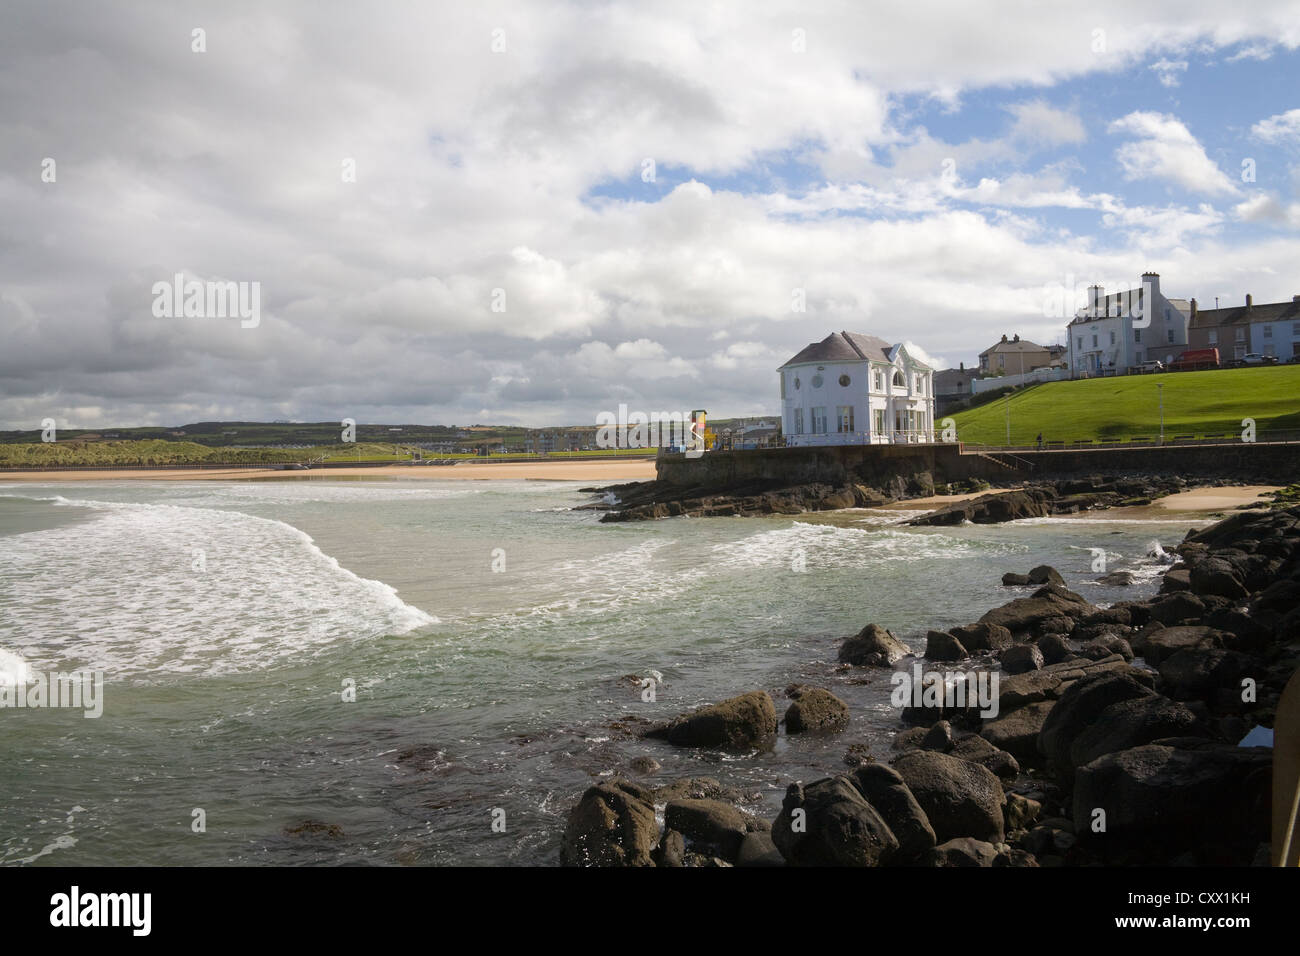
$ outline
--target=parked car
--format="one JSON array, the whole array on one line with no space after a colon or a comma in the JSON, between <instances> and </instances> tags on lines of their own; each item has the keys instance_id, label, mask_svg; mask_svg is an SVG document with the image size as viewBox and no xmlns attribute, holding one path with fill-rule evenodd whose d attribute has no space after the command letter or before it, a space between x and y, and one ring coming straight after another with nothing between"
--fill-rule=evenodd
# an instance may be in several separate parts
<instances>
[{"instance_id":1,"label":"parked car","mask_svg":"<svg viewBox=\"0 0 1300 956\"><path fill-rule=\"evenodd\" d=\"M1179 371L1217 369L1220 364L1220 357L1217 348L1208 348L1204 349L1190 349L1183 352L1170 366L1170 371Z\"/></svg>"},{"instance_id":2,"label":"parked car","mask_svg":"<svg viewBox=\"0 0 1300 956\"><path fill-rule=\"evenodd\" d=\"M1270 365L1278 363L1278 358L1274 355L1270 355L1259 353L1247 353L1235 363L1239 367Z\"/></svg>"},{"instance_id":3,"label":"parked car","mask_svg":"<svg viewBox=\"0 0 1300 956\"><path fill-rule=\"evenodd\" d=\"M1147 373L1162 372L1166 369L1163 362L1156 360L1150 360L1140 364L1138 368L1141 373Z\"/></svg>"}]
</instances>

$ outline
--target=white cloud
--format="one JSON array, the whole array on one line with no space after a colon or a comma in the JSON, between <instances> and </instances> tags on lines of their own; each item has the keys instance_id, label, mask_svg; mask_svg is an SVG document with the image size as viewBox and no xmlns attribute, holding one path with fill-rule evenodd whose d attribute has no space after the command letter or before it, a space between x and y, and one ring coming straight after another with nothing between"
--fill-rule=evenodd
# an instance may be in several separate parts
<instances>
[{"instance_id":1,"label":"white cloud","mask_svg":"<svg viewBox=\"0 0 1300 956\"><path fill-rule=\"evenodd\" d=\"M1115 155L1127 179L1153 179L1176 185L1190 192L1219 196L1234 196L1238 191L1231 179L1209 159L1204 149L1184 124L1176 116L1146 111L1135 111L1112 123L1109 128L1111 133L1127 134L1137 139L1119 148Z\"/></svg>"},{"instance_id":2,"label":"white cloud","mask_svg":"<svg viewBox=\"0 0 1300 956\"><path fill-rule=\"evenodd\" d=\"M1189 64L1186 60L1172 61L1168 59L1161 59L1148 68L1157 73L1157 77L1162 85L1168 88L1174 88L1180 85L1181 79L1181 74L1186 72Z\"/></svg>"},{"instance_id":3,"label":"white cloud","mask_svg":"<svg viewBox=\"0 0 1300 956\"><path fill-rule=\"evenodd\" d=\"M1254 124L1251 129L1252 135L1261 140L1268 143L1276 143L1294 139L1300 140L1300 108L1294 109L1269 117Z\"/></svg>"}]
</instances>

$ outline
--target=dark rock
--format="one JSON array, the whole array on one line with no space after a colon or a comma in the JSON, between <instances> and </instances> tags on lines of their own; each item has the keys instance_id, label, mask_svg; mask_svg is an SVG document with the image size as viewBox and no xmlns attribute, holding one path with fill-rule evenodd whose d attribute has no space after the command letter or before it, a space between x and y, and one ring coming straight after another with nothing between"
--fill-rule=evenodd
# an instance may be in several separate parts
<instances>
[{"instance_id":1,"label":"dark rock","mask_svg":"<svg viewBox=\"0 0 1300 956\"><path fill-rule=\"evenodd\" d=\"M1191 590L1190 577L1190 570L1185 567L1175 567L1165 573L1162 578L1160 593L1184 592Z\"/></svg>"},{"instance_id":2,"label":"dark rock","mask_svg":"<svg viewBox=\"0 0 1300 956\"><path fill-rule=\"evenodd\" d=\"M874 866L888 861L898 849L898 841L879 813L866 801L856 787L845 776L818 780L806 786L791 784L771 833L774 843L787 863L796 866Z\"/></svg>"},{"instance_id":3,"label":"dark rock","mask_svg":"<svg viewBox=\"0 0 1300 956\"><path fill-rule=\"evenodd\" d=\"M1074 652L1066 638L1060 634L1050 632L1039 639L1037 646L1046 664L1055 664L1075 656Z\"/></svg>"},{"instance_id":4,"label":"dark rock","mask_svg":"<svg viewBox=\"0 0 1300 956\"><path fill-rule=\"evenodd\" d=\"M675 746L714 747L736 749L747 749L764 742L777 732L777 719L774 705L767 692L753 691L697 710L679 717L666 726L651 732L648 736L660 736Z\"/></svg>"},{"instance_id":5,"label":"dark rock","mask_svg":"<svg viewBox=\"0 0 1300 956\"><path fill-rule=\"evenodd\" d=\"M1020 775L1020 764L1012 754L995 746L980 735L970 734L958 740L949 752L951 756L957 757L983 766L1004 781L1013 781Z\"/></svg>"},{"instance_id":6,"label":"dark rock","mask_svg":"<svg viewBox=\"0 0 1300 956\"><path fill-rule=\"evenodd\" d=\"M1040 635L1048 635L1052 634L1065 636L1071 634L1078 623L1074 619L1064 616L1048 617L1039 622L1034 630Z\"/></svg>"},{"instance_id":7,"label":"dark rock","mask_svg":"<svg viewBox=\"0 0 1300 956\"><path fill-rule=\"evenodd\" d=\"M980 623L1001 625L1014 634L1029 632L1042 622L1049 619L1065 617L1079 618L1099 610L1080 596L1060 586L1048 584L1040 588L1030 597L1017 598L1000 607L988 611L980 619Z\"/></svg>"},{"instance_id":8,"label":"dark rock","mask_svg":"<svg viewBox=\"0 0 1300 956\"><path fill-rule=\"evenodd\" d=\"M654 864L652 853L659 838L659 827L655 817L652 791L626 780L614 779L590 787L570 813L561 843L561 864L567 866L649 866Z\"/></svg>"},{"instance_id":9,"label":"dark rock","mask_svg":"<svg viewBox=\"0 0 1300 956\"><path fill-rule=\"evenodd\" d=\"M907 647L898 640L892 633L876 624L868 624L856 635L845 640L840 649L838 656L839 661L858 666L889 666L910 653Z\"/></svg>"},{"instance_id":10,"label":"dark rock","mask_svg":"<svg viewBox=\"0 0 1300 956\"><path fill-rule=\"evenodd\" d=\"M634 772L645 775L652 775L658 772L661 768L661 764L656 760L647 756L639 756L630 761L629 766Z\"/></svg>"},{"instance_id":11,"label":"dark rock","mask_svg":"<svg viewBox=\"0 0 1300 956\"><path fill-rule=\"evenodd\" d=\"M1122 656L1125 661L1131 662L1134 658L1134 652L1128 641L1116 634L1107 634L1095 638L1082 645L1079 654L1091 660L1098 660L1116 654Z\"/></svg>"},{"instance_id":12,"label":"dark rock","mask_svg":"<svg viewBox=\"0 0 1300 956\"><path fill-rule=\"evenodd\" d=\"M653 862L660 867L683 867L685 863L686 849L684 835L670 828L665 830L659 843L652 855Z\"/></svg>"},{"instance_id":13,"label":"dark rock","mask_svg":"<svg viewBox=\"0 0 1300 956\"><path fill-rule=\"evenodd\" d=\"M962 836L973 836L995 842L1002 842L1004 824L1002 810L1004 795L999 779L983 766L940 753L920 750L906 753L895 759L894 766L925 813L938 840L942 842Z\"/></svg>"},{"instance_id":14,"label":"dark rock","mask_svg":"<svg viewBox=\"0 0 1300 956\"><path fill-rule=\"evenodd\" d=\"M1052 513L1051 505L1052 493L1046 490L1036 488L1019 491L997 493L948 505L928 515L913 519L907 523L914 525L927 525L948 526L968 521L975 523L997 523L1029 517L1045 517Z\"/></svg>"},{"instance_id":15,"label":"dark rock","mask_svg":"<svg viewBox=\"0 0 1300 956\"><path fill-rule=\"evenodd\" d=\"M1229 689L1240 691L1241 679L1254 672L1257 676L1262 669L1258 660L1241 653L1212 647L1189 647L1171 654L1160 663L1159 671L1168 695L1180 700L1205 699L1216 690Z\"/></svg>"},{"instance_id":16,"label":"dark rock","mask_svg":"<svg viewBox=\"0 0 1300 956\"><path fill-rule=\"evenodd\" d=\"M1174 626L1163 628L1148 635L1142 645L1142 654L1147 663L1157 668L1166 660L1180 651L1188 649L1207 649L1221 646L1224 634L1212 628L1201 626Z\"/></svg>"},{"instance_id":17,"label":"dark rock","mask_svg":"<svg viewBox=\"0 0 1300 956\"><path fill-rule=\"evenodd\" d=\"M1154 688L1154 675L1130 667L1119 654L1095 661L1076 659L1045 667L1040 670L1002 677L1000 681L998 698L1001 711L1007 713L1027 704L1056 699L1074 682L1088 675L1115 671L1127 673L1135 679Z\"/></svg>"},{"instance_id":18,"label":"dark rock","mask_svg":"<svg viewBox=\"0 0 1300 956\"><path fill-rule=\"evenodd\" d=\"M320 838L335 840L344 838L344 831L340 825L312 819L308 819L297 823L285 826L284 831L285 835L297 837Z\"/></svg>"},{"instance_id":19,"label":"dark rock","mask_svg":"<svg viewBox=\"0 0 1300 956\"><path fill-rule=\"evenodd\" d=\"M998 855L997 849L990 843L967 837L950 840L934 848L927 858L926 865L934 867L992 867Z\"/></svg>"},{"instance_id":20,"label":"dark rock","mask_svg":"<svg viewBox=\"0 0 1300 956\"><path fill-rule=\"evenodd\" d=\"M979 734L995 747L1008 752L1020 761L1033 765L1039 763L1038 737L1049 714L1055 705L1055 701L1043 701L1016 709L984 724Z\"/></svg>"},{"instance_id":21,"label":"dark rock","mask_svg":"<svg viewBox=\"0 0 1300 956\"><path fill-rule=\"evenodd\" d=\"M822 688L801 686L790 693L794 700L785 713L784 717L787 733L839 731L849 723L849 709L845 703L829 691Z\"/></svg>"},{"instance_id":22,"label":"dark rock","mask_svg":"<svg viewBox=\"0 0 1300 956\"><path fill-rule=\"evenodd\" d=\"M742 840L747 833L769 829L768 822L744 813L729 804L713 800L685 800L668 803L664 815L666 826L683 834L692 845L691 849L697 852L704 851L730 862L736 861Z\"/></svg>"},{"instance_id":23,"label":"dark rock","mask_svg":"<svg viewBox=\"0 0 1300 956\"><path fill-rule=\"evenodd\" d=\"M1096 583L1107 586L1126 586L1130 585L1134 582L1135 578L1132 572L1120 570L1109 573L1098 579Z\"/></svg>"},{"instance_id":24,"label":"dark rock","mask_svg":"<svg viewBox=\"0 0 1300 956\"><path fill-rule=\"evenodd\" d=\"M882 763L860 768L851 774L849 779L865 799L881 816L898 842L898 849L891 862L907 862L918 858L935 845L936 838L928 818L898 772Z\"/></svg>"},{"instance_id":25,"label":"dark rock","mask_svg":"<svg viewBox=\"0 0 1300 956\"><path fill-rule=\"evenodd\" d=\"M918 749L929 732L929 727L912 727L897 734L890 749L899 750Z\"/></svg>"},{"instance_id":26,"label":"dark rock","mask_svg":"<svg viewBox=\"0 0 1300 956\"><path fill-rule=\"evenodd\" d=\"M735 864L738 867L778 867L786 865L784 859L775 845L769 831L758 831L746 834L742 840Z\"/></svg>"},{"instance_id":27,"label":"dark rock","mask_svg":"<svg viewBox=\"0 0 1300 956\"><path fill-rule=\"evenodd\" d=\"M932 726L921 741L919 749L946 752L953 748L953 735L950 723L945 720L939 720Z\"/></svg>"},{"instance_id":28,"label":"dark rock","mask_svg":"<svg viewBox=\"0 0 1300 956\"><path fill-rule=\"evenodd\" d=\"M1003 672L1013 675L1024 673L1042 668L1045 663L1043 654L1035 644L1018 644L1004 649L1000 654Z\"/></svg>"},{"instance_id":29,"label":"dark rock","mask_svg":"<svg viewBox=\"0 0 1300 956\"><path fill-rule=\"evenodd\" d=\"M1007 572L1002 577L1002 586L1027 586L1031 583L1028 575L1011 572Z\"/></svg>"},{"instance_id":30,"label":"dark rock","mask_svg":"<svg viewBox=\"0 0 1300 956\"><path fill-rule=\"evenodd\" d=\"M945 662L962 660L969 656L968 651L959 640L949 633L941 631L932 630L927 633L927 642L924 656L929 660Z\"/></svg>"},{"instance_id":31,"label":"dark rock","mask_svg":"<svg viewBox=\"0 0 1300 956\"><path fill-rule=\"evenodd\" d=\"M1242 582L1242 575L1232 564L1221 558L1212 556L1191 565L1189 579L1191 590L1199 596L1214 595L1230 598L1238 598L1246 596L1248 591Z\"/></svg>"},{"instance_id":32,"label":"dark rock","mask_svg":"<svg viewBox=\"0 0 1300 956\"><path fill-rule=\"evenodd\" d=\"M1105 812L1105 833L1095 833L1081 826L1091 848L1110 861L1120 863L1161 863L1190 850L1201 865L1249 865L1259 843L1269 839L1272 753L1269 749L1207 744L1197 749L1184 749L1162 744L1150 744L1103 756L1079 769L1074 791L1073 816L1076 821L1091 821L1097 808Z\"/></svg>"},{"instance_id":33,"label":"dark rock","mask_svg":"<svg viewBox=\"0 0 1300 956\"><path fill-rule=\"evenodd\" d=\"M1074 770L1105 754L1140 746L1163 738L1207 736L1208 731L1192 711L1185 706L1161 696L1141 696L1111 704L1100 711L1093 721L1078 732L1070 745L1069 760Z\"/></svg>"},{"instance_id":34,"label":"dark rock","mask_svg":"<svg viewBox=\"0 0 1300 956\"><path fill-rule=\"evenodd\" d=\"M1037 585L1045 585L1050 584L1064 587L1065 583L1064 579L1056 569L1047 565L1041 565L1031 569L1027 577L1030 584Z\"/></svg>"},{"instance_id":35,"label":"dark rock","mask_svg":"<svg viewBox=\"0 0 1300 956\"><path fill-rule=\"evenodd\" d=\"M1172 626L1187 621L1198 621L1205 611L1205 602L1191 592L1175 592L1152 604L1150 610L1150 619L1166 626Z\"/></svg>"},{"instance_id":36,"label":"dark rock","mask_svg":"<svg viewBox=\"0 0 1300 956\"><path fill-rule=\"evenodd\" d=\"M1071 785L1075 764L1071 758L1071 749L1077 737L1101 716L1103 711L1113 704L1137 698L1155 696L1154 691L1126 673L1114 673L1086 677L1078 681L1063 693L1044 721L1038 740L1039 749L1065 785Z\"/></svg>"},{"instance_id":37,"label":"dark rock","mask_svg":"<svg viewBox=\"0 0 1300 956\"><path fill-rule=\"evenodd\" d=\"M969 651L996 651L1010 645L1013 640L1011 633L1007 628L1000 625L983 623L975 623L951 629L950 633Z\"/></svg>"},{"instance_id":38,"label":"dark rock","mask_svg":"<svg viewBox=\"0 0 1300 956\"><path fill-rule=\"evenodd\" d=\"M739 789L722 785L717 779L709 777L691 777L675 780L654 790L653 797L655 803L664 804L671 801L690 800L718 800L735 803L740 801L743 795Z\"/></svg>"}]
</instances>

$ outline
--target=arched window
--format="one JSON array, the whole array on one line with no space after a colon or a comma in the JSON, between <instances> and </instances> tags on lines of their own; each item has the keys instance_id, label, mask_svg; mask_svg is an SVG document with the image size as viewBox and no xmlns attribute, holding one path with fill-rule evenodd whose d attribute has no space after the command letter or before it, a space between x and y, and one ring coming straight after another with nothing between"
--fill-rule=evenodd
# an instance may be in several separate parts
<instances>
[{"instance_id":1,"label":"arched window","mask_svg":"<svg viewBox=\"0 0 1300 956\"><path fill-rule=\"evenodd\" d=\"M905 387L905 381L901 371L896 369L893 374L892 382L894 386Z\"/></svg>"}]
</instances>

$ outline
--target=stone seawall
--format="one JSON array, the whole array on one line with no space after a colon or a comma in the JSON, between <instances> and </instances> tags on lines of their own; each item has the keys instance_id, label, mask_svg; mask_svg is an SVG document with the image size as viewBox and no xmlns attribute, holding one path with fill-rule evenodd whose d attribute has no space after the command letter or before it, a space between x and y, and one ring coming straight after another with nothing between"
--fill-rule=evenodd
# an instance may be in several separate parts
<instances>
[{"instance_id":1,"label":"stone seawall","mask_svg":"<svg viewBox=\"0 0 1300 956\"><path fill-rule=\"evenodd\" d=\"M656 460L658 481L683 487L721 489L752 482L770 482L784 485L861 483L882 488L894 480L928 472L937 483L982 479L992 484L1096 475L1163 475L1283 484L1300 481L1300 443L1231 443L1209 445L1026 451L984 454L963 449L957 444L832 446L709 452L693 460L681 454L663 455Z\"/></svg>"}]
</instances>

